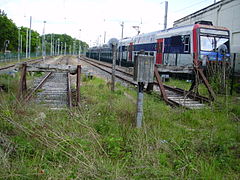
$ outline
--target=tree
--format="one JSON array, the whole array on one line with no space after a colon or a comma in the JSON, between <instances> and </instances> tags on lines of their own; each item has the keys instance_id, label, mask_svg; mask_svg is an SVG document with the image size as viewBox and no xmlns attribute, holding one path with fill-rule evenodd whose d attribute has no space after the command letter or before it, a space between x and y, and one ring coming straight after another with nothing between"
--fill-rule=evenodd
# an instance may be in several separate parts
<instances>
[{"instance_id":1,"label":"tree","mask_svg":"<svg viewBox=\"0 0 240 180\"><path fill-rule=\"evenodd\" d=\"M4 45L6 40L9 40L10 42L8 46L8 50L12 51L16 51L18 46L18 38L17 40L18 34L18 29L14 22L10 19L8 18L6 13L4 11L0 10L0 35L0 49L3 53L5 48Z\"/></svg>"},{"instance_id":2,"label":"tree","mask_svg":"<svg viewBox=\"0 0 240 180\"><path fill-rule=\"evenodd\" d=\"M79 49L79 41L80 43L81 49L83 52L83 49L88 47L88 44L85 42L83 42L77 39L73 38L70 36L66 34L47 34L45 35L46 43L46 51L49 52L50 52L51 42L51 37L52 35L53 42L56 46L58 42L58 38L60 43L62 42L63 48L62 48L64 52L65 44L66 42L66 49L67 53L68 53L70 49L69 49L71 45L71 50L73 50L72 46L73 46L74 41L75 43L75 52L78 53Z\"/></svg>"}]
</instances>

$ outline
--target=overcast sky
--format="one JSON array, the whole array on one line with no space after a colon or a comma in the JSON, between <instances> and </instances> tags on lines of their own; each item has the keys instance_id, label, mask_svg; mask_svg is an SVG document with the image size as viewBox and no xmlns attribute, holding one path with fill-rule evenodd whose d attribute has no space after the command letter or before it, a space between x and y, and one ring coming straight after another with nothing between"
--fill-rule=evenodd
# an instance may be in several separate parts
<instances>
[{"instance_id":1,"label":"overcast sky","mask_svg":"<svg viewBox=\"0 0 240 180\"><path fill-rule=\"evenodd\" d=\"M98 41L103 44L104 31L106 31L106 41L112 37L119 38L121 37L121 27L120 25L123 20L124 24L124 37L130 37L136 35L137 31L131 26L140 26L141 33L145 33L163 29L164 11L164 1L160 0L0 0L0 9L4 10L11 19L15 22L17 26L25 26L29 27L29 20L32 15L32 29L37 30L41 35L43 31L43 21L46 21L45 32L50 33L68 34L74 37L82 40L92 45ZM185 16L207 6L212 4L215 0L168 0L168 27L172 27L173 21Z\"/></svg>"}]
</instances>

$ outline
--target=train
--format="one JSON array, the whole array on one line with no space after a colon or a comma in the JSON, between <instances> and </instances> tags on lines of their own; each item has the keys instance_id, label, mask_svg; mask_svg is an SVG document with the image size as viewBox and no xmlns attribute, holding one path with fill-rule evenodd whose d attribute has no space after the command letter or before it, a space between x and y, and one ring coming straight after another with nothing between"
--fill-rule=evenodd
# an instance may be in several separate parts
<instances>
[{"instance_id":1,"label":"train","mask_svg":"<svg viewBox=\"0 0 240 180\"><path fill-rule=\"evenodd\" d=\"M154 60L156 65L178 66L188 67L201 64L203 67L209 62L217 62L228 61L230 57L230 34L229 30L225 27L214 26L211 22L205 21L200 21L191 25L187 25L179 27L175 27L164 30L141 34L133 37L126 38L119 40L117 51L117 63L126 66L134 66L134 58L140 51L146 55L150 56L154 56ZM102 46L97 46L89 48L87 53L87 57L92 58L103 61L112 62L112 51L110 47L106 44Z\"/></svg>"}]
</instances>

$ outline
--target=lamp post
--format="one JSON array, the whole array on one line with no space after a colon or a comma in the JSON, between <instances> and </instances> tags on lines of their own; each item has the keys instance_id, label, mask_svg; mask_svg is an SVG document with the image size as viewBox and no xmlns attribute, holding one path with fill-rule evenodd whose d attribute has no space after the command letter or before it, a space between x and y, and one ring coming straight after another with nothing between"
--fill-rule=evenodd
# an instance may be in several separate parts
<instances>
[{"instance_id":1,"label":"lamp post","mask_svg":"<svg viewBox=\"0 0 240 180\"><path fill-rule=\"evenodd\" d=\"M73 48L72 55L76 54L75 53L75 41L73 41Z\"/></svg>"},{"instance_id":2,"label":"lamp post","mask_svg":"<svg viewBox=\"0 0 240 180\"><path fill-rule=\"evenodd\" d=\"M122 46L120 43L120 57L119 66L121 66L122 57L123 55ZM121 35L121 39L123 39L123 34L124 26L124 22L121 23L122 30Z\"/></svg>"},{"instance_id":3,"label":"lamp post","mask_svg":"<svg viewBox=\"0 0 240 180\"><path fill-rule=\"evenodd\" d=\"M28 57L30 60L31 56L31 30L32 20L32 16L30 16L30 22L29 35L29 52Z\"/></svg>"},{"instance_id":4,"label":"lamp post","mask_svg":"<svg viewBox=\"0 0 240 180\"><path fill-rule=\"evenodd\" d=\"M71 45L69 45L69 53L71 56L72 51L71 53Z\"/></svg>"},{"instance_id":5,"label":"lamp post","mask_svg":"<svg viewBox=\"0 0 240 180\"><path fill-rule=\"evenodd\" d=\"M66 41L65 44L64 54L66 57Z\"/></svg>"},{"instance_id":6,"label":"lamp post","mask_svg":"<svg viewBox=\"0 0 240 180\"><path fill-rule=\"evenodd\" d=\"M60 39L58 37L58 44L57 42L58 46L58 56L59 54L60 43Z\"/></svg>"},{"instance_id":7,"label":"lamp post","mask_svg":"<svg viewBox=\"0 0 240 180\"><path fill-rule=\"evenodd\" d=\"M20 54L22 57L22 35L20 35Z\"/></svg>"},{"instance_id":8,"label":"lamp post","mask_svg":"<svg viewBox=\"0 0 240 180\"><path fill-rule=\"evenodd\" d=\"M55 57L57 54L57 44L58 38L55 42Z\"/></svg>"},{"instance_id":9,"label":"lamp post","mask_svg":"<svg viewBox=\"0 0 240 180\"><path fill-rule=\"evenodd\" d=\"M45 25L46 21L43 21L44 25L43 27L43 31L42 44L42 52L43 60L45 60L46 53L45 40Z\"/></svg>"},{"instance_id":10,"label":"lamp post","mask_svg":"<svg viewBox=\"0 0 240 180\"><path fill-rule=\"evenodd\" d=\"M26 60L28 57L28 28L26 28Z\"/></svg>"},{"instance_id":11,"label":"lamp post","mask_svg":"<svg viewBox=\"0 0 240 180\"><path fill-rule=\"evenodd\" d=\"M51 34L51 50L50 53L52 57L53 55L53 34Z\"/></svg>"},{"instance_id":12,"label":"lamp post","mask_svg":"<svg viewBox=\"0 0 240 180\"><path fill-rule=\"evenodd\" d=\"M4 45L4 50L5 62L6 64L6 58L7 48L10 42L10 40L5 40Z\"/></svg>"},{"instance_id":13,"label":"lamp post","mask_svg":"<svg viewBox=\"0 0 240 180\"><path fill-rule=\"evenodd\" d=\"M81 50L80 39L81 33L81 29L78 30L80 31L79 38L79 60L80 58Z\"/></svg>"},{"instance_id":14,"label":"lamp post","mask_svg":"<svg viewBox=\"0 0 240 180\"><path fill-rule=\"evenodd\" d=\"M61 56L63 53L62 52L63 46L63 42L61 42Z\"/></svg>"},{"instance_id":15,"label":"lamp post","mask_svg":"<svg viewBox=\"0 0 240 180\"><path fill-rule=\"evenodd\" d=\"M20 63L20 27L18 27L18 60Z\"/></svg>"}]
</instances>

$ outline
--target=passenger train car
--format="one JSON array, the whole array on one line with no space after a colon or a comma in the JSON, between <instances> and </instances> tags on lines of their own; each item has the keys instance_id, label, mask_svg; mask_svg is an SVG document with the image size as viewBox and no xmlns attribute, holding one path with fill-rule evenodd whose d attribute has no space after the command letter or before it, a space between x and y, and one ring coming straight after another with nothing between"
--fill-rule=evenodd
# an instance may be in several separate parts
<instances>
[{"instance_id":1,"label":"passenger train car","mask_svg":"<svg viewBox=\"0 0 240 180\"><path fill-rule=\"evenodd\" d=\"M134 56L138 54L141 50L147 55L154 56L156 64L160 64L174 66L191 66L194 64L192 63L205 65L208 62L218 62L223 60L223 55L226 59L230 57L229 36L229 31L227 28L223 27L214 26L211 24L203 22L200 22L193 25L189 25L180 27L171 28L166 30L153 32L139 35L131 38L126 38L119 41L118 48L118 61L125 62L130 62L134 63ZM102 47L96 47L89 49L87 56L92 58L104 60L111 61L111 49L106 45Z\"/></svg>"}]
</instances>

